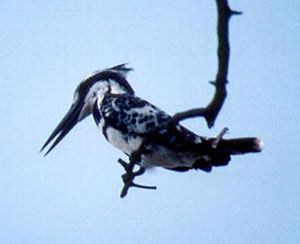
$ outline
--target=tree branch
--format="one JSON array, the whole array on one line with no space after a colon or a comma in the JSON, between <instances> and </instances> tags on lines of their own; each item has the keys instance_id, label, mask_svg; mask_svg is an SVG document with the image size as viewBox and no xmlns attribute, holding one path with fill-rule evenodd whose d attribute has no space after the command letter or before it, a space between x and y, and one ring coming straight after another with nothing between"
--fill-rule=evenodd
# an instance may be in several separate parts
<instances>
[{"instance_id":1,"label":"tree branch","mask_svg":"<svg viewBox=\"0 0 300 244\"><path fill-rule=\"evenodd\" d=\"M209 83L215 86L215 93L213 98L211 102L204 108L199 108L188 110L183 112L177 113L171 118L170 124L174 125L184 119L196 117L200 116L204 117L206 121L209 128L213 126L216 119L223 105L227 95L226 86L228 82L227 77L228 73L229 61L230 50L229 39L229 20L232 15L242 14L240 13L242 12L232 11L228 5L227 0L216 0L218 16L217 32L218 36L218 69L215 81Z\"/></svg>"},{"instance_id":2,"label":"tree branch","mask_svg":"<svg viewBox=\"0 0 300 244\"><path fill-rule=\"evenodd\" d=\"M118 161L123 167L125 169L126 173L122 175L122 178L124 185L121 192L120 197L122 198L126 196L128 191L130 187L135 187L145 189L150 189L155 190L157 186L147 186L138 184L133 182L134 178L143 174L144 174L145 170L144 166L139 165L140 169L136 171L132 171L134 170L134 166L140 162L141 162L141 157L142 155L147 153L148 152L146 148L146 139L141 145L137 151L132 152L130 156L129 157L129 163L126 163L124 160L120 159Z\"/></svg>"},{"instance_id":3,"label":"tree branch","mask_svg":"<svg viewBox=\"0 0 300 244\"><path fill-rule=\"evenodd\" d=\"M229 20L232 15L241 14L241 12L233 11L229 8L227 0L216 0L218 16L217 32L218 36L218 69L215 81L209 82L215 86L215 93L211 102L204 108L198 108L189 110L175 114L170 121L169 124L171 128L175 128L176 124L182 120L200 116L204 117L210 129L213 125L223 105L227 95L226 86L228 82L227 78L229 65L230 46L229 43ZM135 165L141 161L141 155L147 153L145 148L146 142L141 145L139 149L131 154L129 158L129 163L127 163L120 158L118 162L122 165L126 172L122 177L124 184L123 188L121 192L121 197L125 197L130 187L135 187L147 189L156 189L156 186L145 186L134 183L133 181L135 177L141 175L146 171L141 165L139 170L135 172L133 170ZM228 129L224 128L217 137L211 140L211 147L213 148L217 147L222 138Z\"/></svg>"}]
</instances>

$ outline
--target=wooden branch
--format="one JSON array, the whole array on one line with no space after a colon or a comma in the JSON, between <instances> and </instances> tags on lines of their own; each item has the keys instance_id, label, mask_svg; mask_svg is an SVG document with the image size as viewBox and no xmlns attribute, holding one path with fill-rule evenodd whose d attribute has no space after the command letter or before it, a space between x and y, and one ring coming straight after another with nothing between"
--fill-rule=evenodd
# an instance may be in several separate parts
<instances>
[{"instance_id":1,"label":"wooden branch","mask_svg":"<svg viewBox=\"0 0 300 244\"><path fill-rule=\"evenodd\" d=\"M226 86L228 82L227 77L228 73L230 49L229 40L229 33L228 29L230 16L237 14L241 14L241 12L232 11L228 5L227 0L216 0L218 16L217 35L218 33L218 69L215 81L209 83L215 86L215 93L211 102L204 108L198 108L189 110L175 114L169 122L170 128L175 128L175 125L182 120L195 117L201 116L205 118L209 128L213 126L216 119L223 105L227 95ZM118 162L122 165L126 172L122 177L124 184L121 193L121 197L125 197L130 187L135 187L147 189L156 189L156 186L146 186L137 184L133 182L134 178L144 173L146 171L141 165L139 170L135 172L133 170L135 165L141 161L141 155L145 153L145 144L142 144L140 148L129 157L129 163L127 163L120 158ZM228 129L224 128L216 138L211 141L211 147L217 147L222 138Z\"/></svg>"},{"instance_id":2,"label":"wooden branch","mask_svg":"<svg viewBox=\"0 0 300 244\"><path fill-rule=\"evenodd\" d=\"M134 172L134 170L133 172L135 165L137 165L140 161L141 163L141 156L149 151L145 148L146 144L146 139L141 145L137 151L132 152L130 156L129 157L129 163L126 163L124 160L120 159L118 161L122 166L125 169L126 173L122 175L122 178L124 185L121 191L120 197L123 198L126 196L128 191L130 187L134 187L138 188L156 190L156 186L147 186L135 183L133 181L135 177L144 174L145 170L144 166L139 165L140 169Z\"/></svg>"},{"instance_id":3,"label":"wooden branch","mask_svg":"<svg viewBox=\"0 0 300 244\"><path fill-rule=\"evenodd\" d=\"M126 173L122 175L122 178L124 185L121 191L120 197L123 198L126 196L128 191L130 187L134 187L138 188L147 189L156 190L156 186L147 186L135 183L133 181L135 177L144 174L145 170L145 168L141 166L139 170L135 172L133 172L133 169L136 163L134 162L127 163L121 159L118 160L118 161L124 168L126 172Z\"/></svg>"},{"instance_id":4,"label":"wooden branch","mask_svg":"<svg viewBox=\"0 0 300 244\"><path fill-rule=\"evenodd\" d=\"M170 122L172 125L176 124L182 120L186 119L200 116L204 117L206 121L209 128L213 126L216 119L224 103L225 99L227 95L226 86L228 82L227 77L228 73L229 61L230 50L229 39L229 20L232 15L240 14L242 12L232 11L228 5L227 0L216 0L218 15L218 23L217 27L218 41L218 69L215 81L209 83L215 86L215 93L213 98L211 102L204 108L199 108L188 110L183 112L177 113L173 116Z\"/></svg>"}]
</instances>

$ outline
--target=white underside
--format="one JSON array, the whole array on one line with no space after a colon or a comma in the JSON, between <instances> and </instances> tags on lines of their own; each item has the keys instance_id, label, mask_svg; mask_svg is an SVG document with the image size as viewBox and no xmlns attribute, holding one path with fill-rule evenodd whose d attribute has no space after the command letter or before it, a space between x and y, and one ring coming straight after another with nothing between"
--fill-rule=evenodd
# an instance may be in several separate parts
<instances>
[{"instance_id":1,"label":"white underside","mask_svg":"<svg viewBox=\"0 0 300 244\"><path fill-rule=\"evenodd\" d=\"M191 167L197 156L189 153L176 152L169 150L164 147L157 145L149 145L149 149L153 152L149 154L142 155L142 163L145 167L150 166L158 166L170 168L180 167L184 166L187 167ZM137 137L133 139L130 139L127 141L120 131L113 128L108 128L106 132L107 132L107 138L110 143L115 147L122 151L128 155L129 155L134 151L138 150L141 144L143 139L141 137Z\"/></svg>"},{"instance_id":2,"label":"white underside","mask_svg":"<svg viewBox=\"0 0 300 244\"><path fill-rule=\"evenodd\" d=\"M141 137L137 137L133 139L130 139L127 141L120 131L110 127L106 131L108 139L108 140L111 144L125 153L129 155L134 151L138 150L142 142L142 138Z\"/></svg>"},{"instance_id":3,"label":"white underside","mask_svg":"<svg viewBox=\"0 0 300 244\"><path fill-rule=\"evenodd\" d=\"M143 155L142 158L142 164L145 166L157 166L170 168L183 167L192 167L193 163L194 162L195 162L196 157L195 155L187 154L189 153L176 152L169 150L164 147L160 146L155 146L155 148L151 148L153 152L154 153Z\"/></svg>"}]
</instances>

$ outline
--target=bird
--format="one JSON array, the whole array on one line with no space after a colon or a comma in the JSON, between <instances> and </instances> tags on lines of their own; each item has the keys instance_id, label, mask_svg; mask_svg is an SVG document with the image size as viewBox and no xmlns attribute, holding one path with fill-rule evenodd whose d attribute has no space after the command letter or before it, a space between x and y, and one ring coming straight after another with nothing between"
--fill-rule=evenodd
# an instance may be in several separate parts
<instances>
[{"instance_id":1,"label":"bird","mask_svg":"<svg viewBox=\"0 0 300 244\"><path fill-rule=\"evenodd\" d=\"M254 153L261 152L263 147L263 141L256 137L249 137L229 139L224 139L223 136L227 129L224 129L216 138L209 138L201 136L195 133L178 123L170 127L172 116L149 102L135 95L135 91L128 82L127 77L128 73L133 70L125 64L121 64L116 66L98 71L89 76L80 83L75 90L73 102L69 110L48 138L42 147L41 151L45 150L48 145L49 147L45 154L46 155L53 150L56 146L79 122L92 115L97 126L103 134L106 140L116 148L120 150L130 158L135 158L143 169L154 167L161 167L175 171L184 172L193 169L198 169L207 172L211 172L213 167L229 165L228 164L232 156L248 153Z\"/></svg>"}]
</instances>

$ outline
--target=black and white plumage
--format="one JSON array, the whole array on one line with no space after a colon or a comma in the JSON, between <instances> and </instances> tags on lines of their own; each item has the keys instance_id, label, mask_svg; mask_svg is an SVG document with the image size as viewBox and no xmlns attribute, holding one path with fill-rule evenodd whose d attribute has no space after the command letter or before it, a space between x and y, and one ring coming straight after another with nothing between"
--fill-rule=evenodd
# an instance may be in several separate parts
<instances>
[{"instance_id":1,"label":"black and white plumage","mask_svg":"<svg viewBox=\"0 0 300 244\"><path fill-rule=\"evenodd\" d=\"M174 127L169 126L171 116L148 102L136 96L133 90L126 79L126 75L131 69L122 64L96 73L86 79L77 87L74 97L74 101L69 111L50 136L42 148L42 151L52 140L56 139L49 149L46 154L50 152L77 123L92 113L96 123L103 133L108 142L129 156L140 148L141 144L146 141L146 151L141 158L141 165L145 167L150 166L159 166L178 171L185 171L193 168L203 170L207 172L211 171L213 166L218 166L227 165L232 155L254 152L260 152L262 149L262 141L256 138L221 139L216 148L213 146L214 138L208 139L197 135L179 124Z\"/></svg>"}]
</instances>

